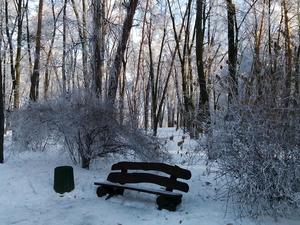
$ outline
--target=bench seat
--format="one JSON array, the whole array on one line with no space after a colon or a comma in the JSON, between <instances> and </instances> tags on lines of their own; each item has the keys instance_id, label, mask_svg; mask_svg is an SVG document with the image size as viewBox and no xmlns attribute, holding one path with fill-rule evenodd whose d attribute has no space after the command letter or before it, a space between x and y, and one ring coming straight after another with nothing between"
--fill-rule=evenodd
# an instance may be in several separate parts
<instances>
[{"instance_id":1,"label":"bench seat","mask_svg":"<svg viewBox=\"0 0 300 225\"><path fill-rule=\"evenodd\" d=\"M141 192L152 194L168 196L173 197L182 197L182 194L180 193L172 192L161 189L162 190L151 188L139 187L132 185L128 184L122 185L123 184L118 184L106 181L104 182L94 182L95 186L96 185L107 187L112 187L124 189L132 190L136 191Z\"/></svg>"}]
</instances>

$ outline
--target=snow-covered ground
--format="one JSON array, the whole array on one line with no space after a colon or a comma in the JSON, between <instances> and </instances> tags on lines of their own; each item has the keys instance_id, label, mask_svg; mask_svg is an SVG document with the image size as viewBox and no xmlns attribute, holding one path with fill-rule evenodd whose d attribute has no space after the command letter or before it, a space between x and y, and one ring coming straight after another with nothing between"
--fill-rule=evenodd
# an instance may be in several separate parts
<instances>
[{"instance_id":1,"label":"snow-covered ground","mask_svg":"<svg viewBox=\"0 0 300 225\"><path fill-rule=\"evenodd\" d=\"M181 150L177 143L182 140L182 134L174 129L162 129L159 133L168 140L167 146L173 156L174 163L179 164L192 171L192 179L188 181L191 190L183 196L183 201L175 213L164 210L157 210L155 202L156 196L138 192L126 191L124 196L114 197L108 200L96 196L96 188L93 184L94 181L105 180L111 165L116 159L97 161L90 170L81 169L79 165L73 165L67 156L56 150L44 152L30 152L16 153L6 150L6 163L0 166L0 225L110 225L155 225L164 224L173 225L177 224L196 225L223 225L232 224L253 225L259 223L265 225L300 225L300 215L289 218L279 218L277 222L270 218L263 218L258 221L249 218L237 219L231 207L226 204L226 200L218 198L215 192L220 186L214 179L214 173L208 174L206 166L200 154L191 154L195 144L186 137ZM62 165L72 165L74 170L76 188L72 192L62 195L55 193L53 189L53 179L54 167ZM174 136L174 141L169 140L169 136Z\"/></svg>"}]
</instances>

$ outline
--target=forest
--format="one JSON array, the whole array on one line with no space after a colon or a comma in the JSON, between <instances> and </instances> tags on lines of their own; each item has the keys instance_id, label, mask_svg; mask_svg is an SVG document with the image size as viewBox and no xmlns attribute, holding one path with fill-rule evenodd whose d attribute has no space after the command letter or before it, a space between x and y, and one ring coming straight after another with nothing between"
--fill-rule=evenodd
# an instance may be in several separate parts
<instances>
[{"instance_id":1,"label":"forest","mask_svg":"<svg viewBox=\"0 0 300 225\"><path fill-rule=\"evenodd\" d=\"M57 151L68 156L62 163L74 165L80 173L99 172L98 164L117 160L175 162L192 170L192 174L206 173L210 180L208 185L215 182L219 192L216 198L224 198L234 209L239 218L294 218L294 220L280 223L290 225L299 222L300 195L300 0L78 0L0 0L0 171L6 164L17 167L16 154L25 159L26 154L53 159L46 154ZM0 191L4 192L9 188L0 184ZM201 173L198 166L206 166ZM221 220L215 224L226 224ZM176 162L177 157L184 160ZM191 221L185 224L197 224Z\"/></svg>"}]
</instances>

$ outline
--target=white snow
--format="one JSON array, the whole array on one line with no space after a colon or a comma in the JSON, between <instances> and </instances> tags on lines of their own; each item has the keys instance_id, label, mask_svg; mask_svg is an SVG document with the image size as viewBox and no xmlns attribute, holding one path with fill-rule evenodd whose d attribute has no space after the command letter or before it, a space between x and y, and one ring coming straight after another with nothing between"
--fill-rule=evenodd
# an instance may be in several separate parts
<instances>
[{"instance_id":1,"label":"white snow","mask_svg":"<svg viewBox=\"0 0 300 225\"><path fill-rule=\"evenodd\" d=\"M168 141L167 146L173 156L174 163L178 164L192 171L192 179L188 181L191 190L183 195L183 201L175 213L164 210L157 210L155 200L157 196L125 190L124 196L119 196L106 200L96 196L96 187L92 182L105 180L111 165L118 159L109 159L96 161L90 170L81 169L79 165L73 165L66 154L54 148L52 152L29 152L15 153L10 150L6 150L6 163L0 166L0 225L110 225L155 225L164 224L173 225L177 224L196 225L225 225L230 224L253 225L259 223L265 225L300 225L300 216L285 218L279 218L277 222L270 218L262 218L258 221L250 218L237 219L230 205L226 204L226 200L218 198L214 189L221 187L214 179L214 173L208 174L205 162L201 157L202 153L191 155L191 149L195 148L196 143L185 137L182 149L177 144L182 138L182 132L178 132L173 129L162 129L159 134ZM53 181L54 167L63 165L72 165L74 169L75 181L75 191L62 195L55 193L53 189ZM174 141L168 140L173 135Z\"/></svg>"}]
</instances>

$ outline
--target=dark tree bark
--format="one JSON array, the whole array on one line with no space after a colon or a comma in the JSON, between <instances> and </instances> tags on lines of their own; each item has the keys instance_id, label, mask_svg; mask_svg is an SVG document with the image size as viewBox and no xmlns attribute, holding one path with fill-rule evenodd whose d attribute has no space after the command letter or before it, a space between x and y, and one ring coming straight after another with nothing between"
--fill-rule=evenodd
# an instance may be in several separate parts
<instances>
[{"instance_id":1,"label":"dark tree bark","mask_svg":"<svg viewBox=\"0 0 300 225\"><path fill-rule=\"evenodd\" d=\"M9 27L9 16L8 5L8 1L6 0L5 3L5 14L6 32L7 40L9 48L9 52L10 66L10 70L12 81L12 93L14 93L15 89L15 74L14 59L14 55L13 42L12 38L13 34L13 30L12 32L10 32Z\"/></svg>"},{"instance_id":2,"label":"dark tree bark","mask_svg":"<svg viewBox=\"0 0 300 225\"><path fill-rule=\"evenodd\" d=\"M29 0L27 0L26 5L26 32L27 48L28 58L29 68L29 72L31 75L33 71L32 64L31 47L30 41L30 37L29 20L29 10L28 6Z\"/></svg>"},{"instance_id":3,"label":"dark tree bark","mask_svg":"<svg viewBox=\"0 0 300 225\"><path fill-rule=\"evenodd\" d=\"M162 128L163 126L164 117L165 113L165 107L166 109L165 104L163 104L162 112L161 113L159 117L159 127Z\"/></svg>"},{"instance_id":4,"label":"dark tree bark","mask_svg":"<svg viewBox=\"0 0 300 225\"><path fill-rule=\"evenodd\" d=\"M89 80L88 71L88 55L87 30L87 23L86 16L87 12L86 5L86 0L82 0L82 38L81 43L82 41L82 57L83 69L84 83L84 87L87 88L88 88L90 84ZM79 19L78 22L79 24Z\"/></svg>"},{"instance_id":5,"label":"dark tree bark","mask_svg":"<svg viewBox=\"0 0 300 225\"><path fill-rule=\"evenodd\" d=\"M146 0L146 6L143 18L142 28L141 33L141 40L139 48L138 58L137 65L137 70L135 82L133 88L133 109L137 114L138 110L138 106L137 102L139 98L138 97L138 93L139 87L138 89L141 72L141 69L142 57L144 53L143 49L144 47L145 35L145 31L147 15L149 3L149 0Z\"/></svg>"},{"instance_id":6,"label":"dark tree bark","mask_svg":"<svg viewBox=\"0 0 300 225\"><path fill-rule=\"evenodd\" d=\"M112 104L114 104L114 101L115 103L118 84L118 80L120 76L122 64L122 62L126 48L130 33L133 22L134 15L137 7L138 1L139 0L130 0L129 4L127 6L127 15L124 22L122 31L122 35L117 48L116 55L114 61L110 70L109 79L107 101Z\"/></svg>"},{"instance_id":7,"label":"dark tree bark","mask_svg":"<svg viewBox=\"0 0 300 225\"><path fill-rule=\"evenodd\" d=\"M76 18L79 36L81 41L82 65L83 69L82 69L84 81L84 87L87 89L89 86L88 72L87 63L88 58L87 55L87 37L86 10L86 5L85 0L82 0L82 11L83 9L82 16L82 22L81 22L78 10L76 4L74 0L71 0L72 5L74 13Z\"/></svg>"},{"instance_id":8,"label":"dark tree bark","mask_svg":"<svg viewBox=\"0 0 300 225\"><path fill-rule=\"evenodd\" d=\"M36 39L35 55L34 60L34 64L33 73L31 77L31 81L30 96L29 96L31 101L37 101L38 99L39 92L39 88L40 62L41 41L42 24L43 12L43 0L39 0L38 22L37 26Z\"/></svg>"},{"instance_id":9,"label":"dark tree bark","mask_svg":"<svg viewBox=\"0 0 300 225\"><path fill-rule=\"evenodd\" d=\"M165 29L164 27L162 40L160 46L160 51L157 66L156 75L154 72L154 66L152 50L152 31L151 33L152 25L152 20L150 20L148 31L148 40L149 60L149 80L150 78L149 83L151 90L151 118L154 137L155 135L156 137L159 120L160 115L159 116L158 113L160 114L161 111L159 108L159 90L158 86L161 71L162 57L167 31L165 26Z\"/></svg>"},{"instance_id":10,"label":"dark tree bark","mask_svg":"<svg viewBox=\"0 0 300 225\"><path fill-rule=\"evenodd\" d=\"M168 127L174 127L175 121L175 107L172 103L168 102L167 107L168 118L167 116Z\"/></svg>"},{"instance_id":11,"label":"dark tree bark","mask_svg":"<svg viewBox=\"0 0 300 225\"><path fill-rule=\"evenodd\" d=\"M203 49L204 41L205 25L204 27L205 23L205 18L203 18L204 13L203 0L197 0L196 13L196 20L195 24L196 30L196 54L197 68L198 80L200 88L200 104L203 105L207 104L209 99L208 100L208 95L206 82L204 69L203 56L204 47Z\"/></svg>"},{"instance_id":12,"label":"dark tree bark","mask_svg":"<svg viewBox=\"0 0 300 225\"><path fill-rule=\"evenodd\" d=\"M145 95L144 112L144 127L146 132L147 132L149 123L149 107L150 91L150 76L149 76L146 82L147 82L146 86Z\"/></svg>"},{"instance_id":13,"label":"dark tree bark","mask_svg":"<svg viewBox=\"0 0 300 225\"><path fill-rule=\"evenodd\" d=\"M22 10L23 6L22 4L23 0L18 0L17 5L17 47L16 58L15 63L16 61L15 68L15 80L13 81L14 91L14 108L19 108L20 104L20 88L21 68L21 57L22 43L22 39L23 19L23 14Z\"/></svg>"},{"instance_id":14,"label":"dark tree bark","mask_svg":"<svg viewBox=\"0 0 300 225\"><path fill-rule=\"evenodd\" d=\"M229 104L231 103L232 99L232 98L236 98L238 95L238 84L236 76L237 58L237 36L236 17L236 13L235 6L232 1L233 0L226 0L227 4L227 8L228 38L228 58L229 78L230 78L229 83Z\"/></svg>"},{"instance_id":15,"label":"dark tree bark","mask_svg":"<svg viewBox=\"0 0 300 225\"><path fill-rule=\"evenodd\" d=\"M122 72L122 78L119 83L120 88L119 97L120 95L119 104L120 122L120 124L123 124L124 118L124 114L125 96L126 78L127 63L128 61L129 56L129 52L127 50L123 60L122 67L123 67Z\"/></svg>"},{"instance_id":16,"label":"dark tree bark","mask_svg":"<svg viewBox=\"0 0 300 225\"><path fill-rule=\"evenodd\" d=\"M205 7L206 2L202 0L197 0L196 4L196 20L195 24L196 40L196 57L197 67L198 81L200 89L200 105L195 117L197 122L195 125L194 135L197 139L199 132L203 132L208 133L208 137L211 137L212 135L208 126L210 123L209 97L208 93L206 80L205 76L204 65L203 55L204 51L204 36L205 32L206 20L205 10L206 6ZM212 153L211 146L208 149L208 157L213 158ZM210 23L208 29L208 38L210 38ZM210 39L207 40L210 42Z\"/></svg>"},{"instance_id":17,"label":"dark tree bark","mask_svg":"<svg viewBox=\"0 0 300 225\"><path fill-rule=\"evenodd\" d=\"M51 0L52 9L53 25L53 29L50 46L49 45L49 50L47 54L46 61L45 71L44 84L44 98L47 99L48 99L48 94L50 82L50 74L49 67L51 59L52 53L56 35L57 28L56 24L59 17L64 8L64 7L59 11L58 15L56 15L55 10L55 5L54 0Z\"/></svg>"},{"instance_id":18,"label":"dark tree bark","mask_svg":"<svg viewBox=\"0 0 300 225\"><path fill-rule=\"evenodd\" d=\"M3 39L2 32L0 32L0 163L3 163L4 161L4 111L3 90L3 86L2 61L2 43ZM3 24L1 20L0 23L0 30L2 30Z\"/></svg>"},{"instance_id":19,"label":"dark tree bark","mask_svg":"<svg viewBox=\"0 0 300 225\"><path fill-rule=\"evenodd\" d=\"M93 62L93 73L94 87L95 91L98 96L102 96L102 82L104 71L104 52L105 30L105 1L101 1L95 0L93 2L93 53L94 57Z\"/></svg>"},{"instance_id":20,"label":"dark tree bark","mask_svg":"<svg viewBox=\"0 0 300 225\"><path fill-rule=\"evenodd\" d=\"M155 120L157 109L157 101L158 103L157 95L158 91L156 88L156 80L158 80L158 76L157 78L155 78L154 71L154 67L152 49L152 31L151 33L152 25L152 20L150 20L148 32L148 42L149 60L149 75L151 91L151 119L153 123L152 125L153 129L156 125L157 128L157 126L155 123L156 120ZM165 30L164 33L162 41L161 48L162 49L163 48L165 35ZM159 73L159 71L157 71L157 76Z\"/></svg>"},{"instance_id":21,"label":"dark tree bark","mask_svg":"<svg viewBox=\"0 0 300 225\"><path fill-rule=\"evenodd\" d=\"M296 64L295 62L296 67L295 72L296 70L295 77L295 83L296 89L295 93L299 96L300 92L300 60L300 0L298 0L297 4L298 26L298 47L296 59Z\"/></svg>"},{"instance_id":22,"label":"dark tree bark","mask_svg":"<svg viewBox=\"0 0 300 225\"><path fill-rule=\"evenodd\" d=\"M260 51L263 37L264 27L265 8L265 1L264 1L262 14L258 30L256 30L255 35L255 46L254 66L254 72L256 76L257 82L257 97L258 102L261 98L262 96L262 85L261 70L261 66Z\"/></svg>"},{"instance_id":23,"label":"dark tree bark","mask_svg":"<svg viewBox=\"0 0 300 225\"><path fill-rule=\"evenodd\" d=\"M285 48L285 67L286 67L285 89L283 98L284 100L284 106L287 107L288 107L291 102L291 93L292 73L292 49L290 29L289 25L288 6L286 0L282 0L283 11L284 15L284 22L285 28L284 28Z\"/></svg>"},{"instance_id":24,"label":"dark tree bark","mask_svg":"<svg viewBox=\"0 0 300 225\"><path fill-rule=\"evenodd\" d=\"M62 75L63 91L63 95L67 94L66 93L66 63L67 51L66 47L67 31L67 14L66 16L67 8L67 0L64 0L63 11L63 34L62 32L63 40L63 50L62 67Z\"/></svg>"},{"instance_id":25,"label":"dark tree bark","mask_svg":"<svg viewBox=\"0 0 300 225\"><path fill-rule=\"evenodd\" d=\"M296 62L295 63L295 94L299 96L299 91L300 77L299 72L300 74L300 0L298 0L297 3L297 10L298 34L298 39L299 45L298 43L297 51L295 59Z\"/></svg>"}]
</instances>

